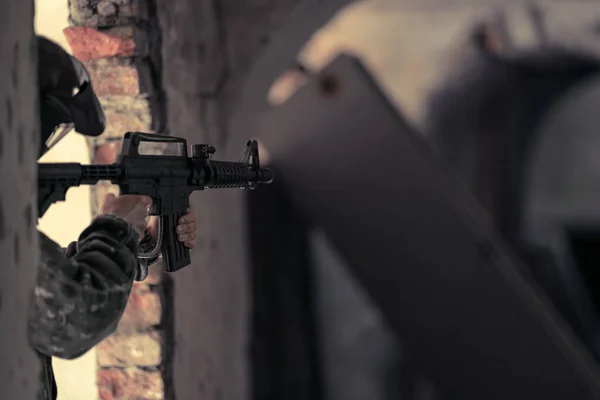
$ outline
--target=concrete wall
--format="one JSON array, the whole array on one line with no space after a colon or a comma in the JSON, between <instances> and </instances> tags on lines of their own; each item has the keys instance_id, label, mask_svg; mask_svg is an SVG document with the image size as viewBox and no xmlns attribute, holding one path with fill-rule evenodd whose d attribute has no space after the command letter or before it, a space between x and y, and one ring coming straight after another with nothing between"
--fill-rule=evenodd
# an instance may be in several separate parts
<instances>
[{"instance_id":1,"label":"concrete wall","mask_svg":"<svg viewBox=\"0 0 600 400\"><path fill-rule=\"evenodd\" d=\"M38 129L35 119L37 95L36 90L36 67L35 42L33 32L33 0L2 0L0 4L2 12L0 51L0 92L2 96L2 111L0 119L0 180L3 189L0 195L0 251L2 255L2 266L0 270L0 335L3 339L0 343L0 385L3 399L35 399L38 392L39 362L27 340L27 327L28 309L31 303L31 290L35 284L37 267L39 261L38 238L35 232L36 198L36 170L35 165Z\"/></svg>"},{"instance_id":2,"label":"concrete wall","mask_svg":"<svg viewBox=\"0 0 600 400\"><path fill-rule=\"evenodd\" d=\"M89 187L71 188L67 195L66 201L53 205L39 222L39 229L63 246L77 239L82 230L89 225L91 218L91 196ZM54 368L58 385L59 400L92 400L97 399L96 375L96 353L93 349L80 358L70 361L57 359L53 360ZM62 45L64 49L71 52L62 30L69 25L68 21L69 11L67 0L35 0L35 27L36 33L47 37ZM69 162L90 163L90 155L85 138L72 131L59 144L43 157L42 162Z\"/></svg>"}]
</instances>

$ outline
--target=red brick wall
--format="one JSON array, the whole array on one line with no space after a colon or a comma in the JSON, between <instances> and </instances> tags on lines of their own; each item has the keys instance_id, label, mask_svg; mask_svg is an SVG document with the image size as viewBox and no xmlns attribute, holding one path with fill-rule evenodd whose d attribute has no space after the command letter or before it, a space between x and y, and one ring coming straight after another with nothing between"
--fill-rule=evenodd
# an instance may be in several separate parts
<instances>
[{"instance_id":1,"label":"red brick wall","mask_svg":"<svg viewBox=\"0 0 600 400\"><path fill-rule=\"evenodd\" d=\"M160 89L153 86L151 46L147 29L149 16L145 0L118 0L91 2L84 0L70 0L71 22L72 26L64 31L74 55L86 64L95 90L104 108L107 118L107 129L101 137L89 141L93 163L113 163L120 149L122 135L128 131L152 132L156 121L161 119L150 104ZM148 279L141 283L135 283L128 305L116 333L97 346L99 399L104 400L132 400L136 399L161 400L167 398L168 374L165 352L168 348L166 322L163 317L163 311L168 303L167 294L168 281L159 265L153 268ZM109 191L118 192L118 188L109 184L98 184L93 190L92 200L93 213L97 213L104 195Z\"/></svg>"}]
</instances>

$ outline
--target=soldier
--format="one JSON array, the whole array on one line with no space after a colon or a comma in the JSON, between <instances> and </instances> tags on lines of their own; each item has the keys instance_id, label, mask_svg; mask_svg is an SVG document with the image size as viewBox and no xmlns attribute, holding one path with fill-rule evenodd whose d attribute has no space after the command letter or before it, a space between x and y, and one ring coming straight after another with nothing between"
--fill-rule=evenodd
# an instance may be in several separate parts
<instances>
[{"instance_id":1,"label":"soldier","mask_svg":"<svg viewBox=\"0 0 600 400\"><path fill-rule=\"evenodd\" d=\"M120 196L107 194L101 212L82 233L77 242L72 242L65 251L40 231L41 256L37 280L29 313L28 337L42 362L40 400L56 400L57 392L51 361L52 356L67 359L77 358L114 332L128 300L133 281L145 279L148 269L157 259L140 262L137 257L140 251L146 252L153 247L153 235L157 231L154 220L146 228L146 219L151 202L149 197L132 195ZM46 38L38 37L38 47L41 129L40 157L73 128L79 133L90 136L99 136L105 129L105 117L85 69L80 62L66 53L62 48ZM177 230L179 239L189 248L193 248L196 229L194 213L190 212L179 220Z\"/></svg>"}]
</instances>

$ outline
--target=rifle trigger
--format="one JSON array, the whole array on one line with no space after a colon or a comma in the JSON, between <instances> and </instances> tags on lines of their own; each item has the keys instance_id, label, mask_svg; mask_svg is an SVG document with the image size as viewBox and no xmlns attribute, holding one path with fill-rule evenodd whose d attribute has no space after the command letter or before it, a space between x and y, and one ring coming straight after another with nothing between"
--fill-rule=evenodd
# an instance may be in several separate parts
<instances>
[{"instance_id":1,"label":"rifle trigger","mask_svg":"<svg viewBox=\"0 0 600 400\"><path fill-rule=\"evenodd\" d=\"M159 217L157 223L157 238L155 246L150 252L138 254L138 259L152 259L158 256L159 253L162 245L163 233L162 226L162 217Z\"/></svg>"}]
</instances>

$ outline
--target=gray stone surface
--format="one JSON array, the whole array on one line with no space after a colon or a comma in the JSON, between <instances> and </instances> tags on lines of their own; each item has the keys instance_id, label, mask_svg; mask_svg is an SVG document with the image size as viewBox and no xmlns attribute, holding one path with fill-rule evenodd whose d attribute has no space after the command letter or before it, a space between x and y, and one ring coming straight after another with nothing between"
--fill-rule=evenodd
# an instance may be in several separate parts
<instances>
[{"instance_id":1,"label":"gray stone surface","mask_svg":"<svg viewBox=\"0 0 600 400\"><path fill-rule=\"evenodd\" d=\"M191 204L196 213L198 222L198 238L191 265L173 274L173 314L175 337L172 374L174 395L177 399L238 400L246 399L248 391L245 361L247 322L247 282L245 270L245 256L237 251L244 246L241 240L241 206L229 197L208 191L192 195ZM208 143L217 146L216 160L223 154L218 138L222 136L222 105L216 96L226 74L225 61L225 46L221 41L221 20L216 17L215 2L191 0L178 1L158 0L163 46L163 85L167 98L167 112L168 130L171 135L185 137L190 143Z\"/></svg>"},{"instance_id":2,"label":"gray stone surface","mask_svg":"<svg viewBox=\"0 0 600 400\"><path fill-rule=\"evenodd\" d=\"M98 14L104 17L109 17L113 16L117 14L117 7L115 3L110 1L104 0L99 2L96 8Z\"/></svg>"},{"instance_id":3,"label":"gray stone surface","mask_svg":"<svg viewBox=\"0 0 600 400\"><path fill-rule=\"evenodd\" d=\"M145 0L69 0L70 14L70 21L75 25L97 27L101 27L124 26L136 23L140 21L147 21L149 17L147 3Z\"/></svg>"},{"instance_id":4,"label":"gray stone surface","mask_svg":"<svg viewBox=\"0 0 600 400\"><path fill-rule=\"evenodd\" d=\"M33 287L38 263L38 242L35 228L37 220L36 183L36 167L38 132L36 113L37 104L36 69L36 49L33 33L33 0L2 0L1 4L0 25L2 32L0 44L0 87L2 110L0 124L0 175L3 189L0 195L0 251L4 259L0 271L0 384L3 399L34 399L39 386L39 364L28 344L26 332L26 319L30 294Z\"/></svg>"},{"instance_id":5,"label":"gray stone surface","mask_svg":"<svg viewBox=\"0 0 600 400\"><path fill-rule=\"evenodd\" d=\"M192 256L192 265L172 275L174 282L174 302L175 344L173 366L174 393L177 399L215 399L240 400L249 398L248 351L249 286L243 200L240 191L226 190L193 194L191 203L199 220L197 247ZM275 3L253 9L246 3L222 2L217 10L214 2L193 0L177 1L158 0L163 46L163 85L167 97L169 134L184 137L191 143L209 143L217 147L216 159L225 159L225 142L229 112L244 75L255 56L267 43L271 29L277 26L294 2L284 3L277 13ZM236 153L232 160L237 160L247 138L236 143Z\"/></svg>"}]
</instances>

